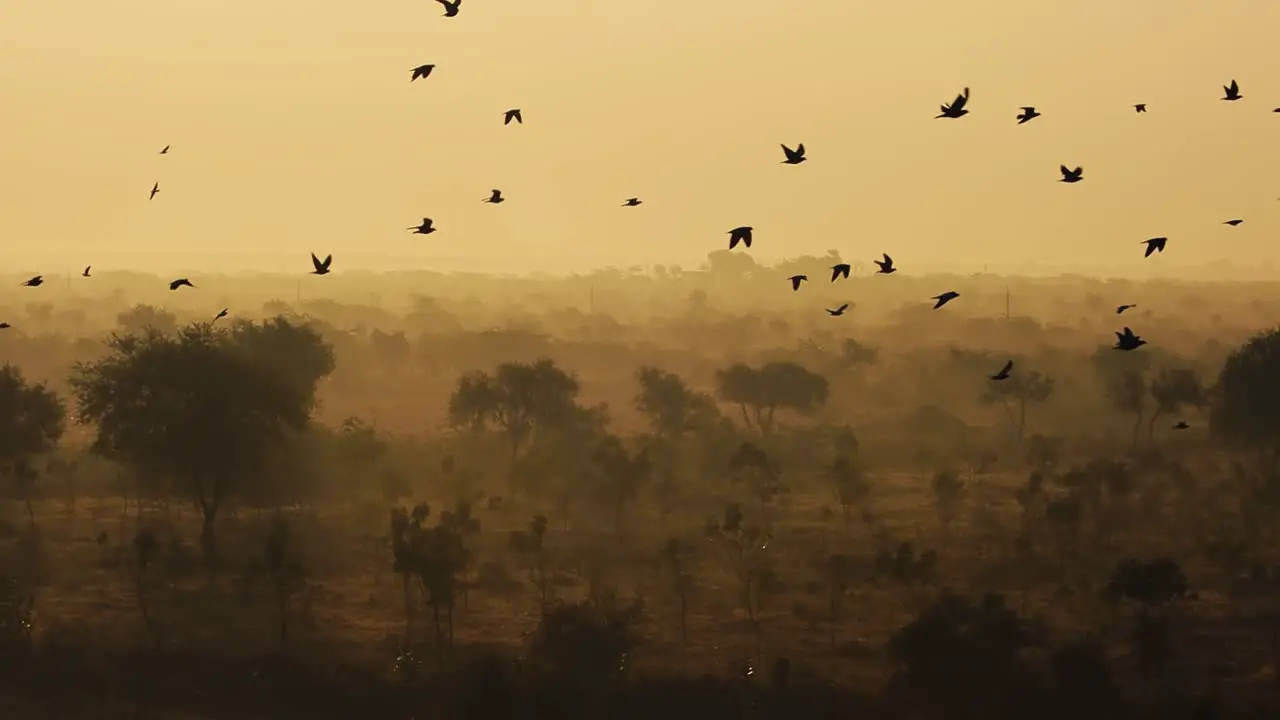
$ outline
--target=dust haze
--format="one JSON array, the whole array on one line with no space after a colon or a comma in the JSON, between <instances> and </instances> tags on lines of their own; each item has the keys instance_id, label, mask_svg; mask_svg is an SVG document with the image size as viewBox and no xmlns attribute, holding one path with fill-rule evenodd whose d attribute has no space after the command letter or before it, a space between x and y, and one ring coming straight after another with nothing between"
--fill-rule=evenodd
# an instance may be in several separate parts
<instances>
[{"instance_id":1,"label":"dust haze","mask_svg":"<svg viewBox=\"0 0 1280 720\"><path fill-rule=\"evenodd\" d=\"M96 271L21 288L25 276L3 278L0 394L4 503L0 534L0 632L7 717L566 717L902 717L1188 717L1194 709L1274 713L1280 630L1280 539L1275 535L1280 352L1273 284L872 273L858 262L850 280L828 281L837 253L766 266L739 251L718 250L695 269L608 270L568 277L425 273L204 276L173 292L166 277ZM1149 342L1132 353L1111 347L1125 325ZM960 292L959 300L933 311L940 287ZM802 272L811 279L795 293L786 278ZM843 317L821 311L850 302ZM1008 379L990 379L1011 359Z\"/></svg>"}]
</instances>

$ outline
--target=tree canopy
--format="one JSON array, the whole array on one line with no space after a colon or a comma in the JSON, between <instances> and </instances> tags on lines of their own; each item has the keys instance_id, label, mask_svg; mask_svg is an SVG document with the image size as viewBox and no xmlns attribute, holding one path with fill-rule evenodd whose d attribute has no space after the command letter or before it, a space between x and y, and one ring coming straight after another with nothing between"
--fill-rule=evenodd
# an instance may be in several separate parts
<instances>
[{"instance_id":1,"label":"tree canopy","mask_svg":"<svg viewBox=\"0 0 1280 720\"><path fill-rule=\"evenodd\" d=\"M774 428L774 416L777 409L784 408L804 413L826 402L829 391L827 379L791 362L769 362L758 369L739 363L717 373L718 393L722 400L738 404L747 427L753 426L765 436Z\"/></svg>"},{"instance_id":2,"label":"tree canopy","mask_svg":"<svg viewBox=\"0 0 1280 720\"><path fill-rule=\"evenodd\" d=\"M571 423L583 409L575 405L580 386L576 379L547 358L541 358L532 363L506 363L498 366L494 373L476 372L463 375L450 398L448 413L451 424L479 429L492 423L507 434L513 456L517 454L534 430L538 428Z\"/></svg>"},{"instance_id":3,"label":"tree canopy","mask_svg":"<svg viewBox=\"0 0 1280 720\"><path fill-rule=\"evenodd\" d=\"M1273 459L1280 455L1280 327L1255 336L1228 357L1218 377L1215 402L1211 416L1211 426L1219 436L1235 445L1257 449L1269 453Z\"/></svg>"}]
</instances>

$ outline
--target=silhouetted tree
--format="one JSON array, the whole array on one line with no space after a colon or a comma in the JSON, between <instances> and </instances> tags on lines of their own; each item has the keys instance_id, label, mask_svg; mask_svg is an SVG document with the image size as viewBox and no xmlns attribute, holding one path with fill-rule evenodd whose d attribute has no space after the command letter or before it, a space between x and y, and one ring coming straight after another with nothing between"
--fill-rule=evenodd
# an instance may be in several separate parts
<instances>
[{"instance_id":1,"label":"silhouetted tree","mask_svg":"<svg viewBox=\"0 0 1280 720\"><path fill-rule=\"evenodd\" d=\"M632 456L617 437L609 435L600 442L592 453L591 457L601 483L602 494L611 510L614 517L615 530L622 528L626 507L638 497L640 489L650 476L652 469L645 448Z\"/></svg>"},{"instance_id":2,"label":"silhouetted tree","mask_svg":"<svg viewBox=\"0 0 1280 720\"><path fill-rule=\"evenodd\" d=\"M761 613L765 598L779 590L781 585L773 567L773 558L769 550L771 535L759 525L745 522L739 505L734 503L726 507L722 520L707 522L707 535L721 550L724 561L739 583L741 603L751 625L758 655L761 641Z\"/></svg>"},{"instance_id":3,"label":"silhouetted tree","mask_svg":"<svg viewBox=\"0 0 1280 720\"><path fill-rule=\"evenodd\" d=\"M46 452L54 447L65 429L65 410L59 398L42 384L27 382L16 367L6 364L0 368L0 472L13 479L26 506L30 522L35 522L32 501L35 482L40 475L31 463L34 456Z\"/></svg>"},{"instance_id":4,"label":"silhouetted tree","mask_svg":"<svg viewBox=\"0 0 1280 720\"><path fill-rule=\"evenodd\" d=\"M1186 368L1164 368L1150 381L1150 394L1154 404L1154 409L1148 420L1148 439L1153 437L1155 424L1160 417L1176 414L1185 405L1200 407L1204 401L1204 392L1199 378L1194 370Z\"/></svg>"},{"instance_id":5,"label":"silhouetted tree","mask_svg":"<svg viewBox=\"0 0 1280 720\"><path fill-rule=\"evenodd\" d=\"M170 312L144 304L139 304L117 315L117 324L124 334L133 335L143 335L149 330L154 330L166 334L174 332L178 326L176 316Z\"/></svg>"},{"instance_id":6,"label":"silhouetted tree","mask_svg":"<svg viewBox=\"0 0 1280 720\"><path fill-rule=\"evenodd\" d=\"M508 363L500 365L492 375L482 372L473 372L462 377L449 400L449 420L457 427L482 428L492 422L507 435L512 457L517 455L535 429L570 422L579 409L574 402L580 389L577 380L561 369L551 359L543 358L530 364Z\"/></svg>"},{"instance_id":7,"label":"silhouetted tree","mask_svg":"<svg viewBox=\"0 0 1280 720\"><path fill-rule=\"evenodd\" d=\"M717 414L712 398L708 394L690 390L679 376L650 366L645 366L637 369L636 376L640 389L635 398L636 408L645 415L654 434L666 440L677 441L688 432L712 422Z\"/></svg>"},{"instance_id":8,"label":"silhouetted tree","mask_svg":"<svg viewBox=\"0 0 1280 720\"><path fill-rule=\"evenodd\" d=\"M280 640L283 645L288 641L289 622L294 602L298 595L305 585L305 572L301 562L294 550L289 526L282 513L278 510L273 516L263 550L264 566L270 581L276 608Z\"/></svg>"},{"instance_id":9,"label":"silhouetted tree","mask_svg":"<svg viewBox=\"0 0 1280 720\"><path fill-rule=\"evenodd\" d=\"M687 621L689 597L694 588L695 578L690 567L693 559L694 548L676 538L671 538L661 547L660 556L663 570L670 584L671 590L679 602L680 616L680 636L682 645L688 645L688 630Z\"/></svg>"},{"instance_id":10,"label":"silhouetted tree","mask_svg":"<svg viewBox=\"0 0 1280 720\"><path fill-rule=\"evenodd\" d=\"M1266 473L1276 473L1280 463L1280 329L1274 329L1255 336L1228 357L1219 374L1210 422L1215 433L1232 445L1257 451Z\"/></svg>"},{"instance_id":11,"label":"silhouetted tree","mask_svg":"<svg viewBox=\"0 0 1280 720\"><path fill-rule=\"evenodd\" d=\"M546 543L547 521L543 515L535 515L527 531L512 531L509 537L510 547L524 562L538 599L540 614L545 617L549 608L551 581L550 553Z\"/></svg>"},{"instance_id":12,"label":"silhouetted tree","mask_svg":"<svg viewBox=\"0 0 1280 720\"><path fill-rule=\"evenodd\" d=\"M844 523L847 529L849 524L851 511L854 506L861 506L865 517L869 517L869 510L864 504L870 495L870 486L864 470L857 460L846 455L838 455L826 471L826 475L832 484L840 506Z\"/></svg>"},{"instance_id":13,"label":"silhouetted tree","mask_svg":"<svg viewBox=\"0 0 1280 720\"><path fill-rule=\"evenodd\" d=\"M442 522L431 528L425 525L430 510L423 502L409 512L399 509L392 513L392 546L397 571L415 579L427 605L432 609L437 648L444 648L446 637L443 631L447 628L447 646L452 649L454 636L453 612L460 587L459 579L468 561L469 551L453 523ZM442 609L446 623L442 624Z\"/></svg>"},{"instance_id":14,"label":"silhouetted tree","mask_svg":"<svg viewBox=\"0 0 1280 720\"><path fill-rule=\"evenodd\" d=\"M841 354L844 360L855 367L874 364L878 356L878 349L861 343L852 338L845 340L841 347Z\"/></svg>"},{"instance_id":15,"label":"silhouetted tree","mask_svg":"<svg viewBox=\"0 0 1280 720\"><path fill-rule=\"evenodd\" d=\"M732 480L748 488L757 503L760 522L766 521L766 508L775 499L787 490L779 472L766 452L751 442L743 442L728 460Z\"/></svg>"},{"instance_id":16,"label":"silhouetted tree","mask_svg":"<svg viewBox=\"0 0 1280 720\"><path fill-rule=\"evenodd\" d=\"M268 330L255 331L248 347L235 336L206 324L194 324L170 336L152 330L142 335L114 336L108 344L109 353L98 361L77 364L71 382L77 396L80 420L97 426L94 451L129 464L141 473L173 477L181 481L201 507L202 519L201 541L206 561L212 561L215 551L215 523L220 509L236 489L236 482L259 478L268 452L279 447L286 431L305 428L314 404L314 365L311 385L290 372L313 361L276 357L270 362L262 361L273 341ZM281 319L268 325L292 336L296 329ZM283 348L296 347L285 341Z\"/></svg>"},{"instance_id":17,"label":"silhouetted tree","mask_svg":"<svg viewBox=\"0 0 1280 720\"><path fill-rule=\"evenodd\" d=\"M1025 373L1015 373L1004 381L991 381L980 398L985 403L998 403L1004 408L1010 429L1018 440L1022 439L1026 427L1028 403L1044 403L1052 394L1055 384L1054 379L1035 370Z\"/></svg>"},{"instance_id":18,"label":"silhouetted tree","mask_svg":"<svg viewBox=\"0 0 1280 720\"><path fill-rule=\"evenodd\" d=\"M764 436L773 431L775 411L781 408L804 413L825 403L829 392L827 379L793 363L783 362L771 362L757 369L739 363L716 373L719 399L739 405L746 428L755 428Z\"/></svg>"}]
</instances>

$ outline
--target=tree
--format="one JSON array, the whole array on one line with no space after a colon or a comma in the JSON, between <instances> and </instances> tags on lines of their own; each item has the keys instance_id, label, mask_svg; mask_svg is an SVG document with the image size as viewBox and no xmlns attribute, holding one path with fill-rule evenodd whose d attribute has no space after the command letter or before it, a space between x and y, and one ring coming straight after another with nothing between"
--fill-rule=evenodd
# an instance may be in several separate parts
<instances>
[{"instance_id":1,"label":"tree","mask_svg":"<svg viewBox=\"0 0 1280 720\"><path fill-rule=\"evenodd\" d=\"M441 611L445 611L444 619L447 623L447 646L452 649L454 637L453 613L460 584L459 579L469 561L469 553L455 523L443 520L435 526L428 528L424 524L429 514L429 508L424 502L408 512L401 508L393 510L391 524L391 541L396 570L406 578L415 580L428 606L432 609L437 649L445 648L445 637Z\"/></svg>"},{"instance_id":2,"label":"tree","mask_svg":"<svg viewBox=\"0 0 1280 720\"><path fill-rule=\"evenodd\" d=\"M542 617L546 617L549 609L551 582L550 553L546 543L547 521L544 515L535 515L527 531L512 531L509 537L509 545L514 552L521 557L526 566L530 580L538 596L539 608Z\"/></svg>"},{"instance_id":3,"label":"tree","mask_svg":"<svg viewBox=\"0 0 1280 720\"><path fill-rule=\"evenodd\" d=\"M305 571L301 562L294 554L291 532L287 522L281 512L277 511L273 517L263 550L264 565L271 583L276 606L280 640L283 645L288 641L289 622L293 604L299 593L305 586Z\"/></svg>"},{"instance_id":4,"label":"tree","mask_svg":"<svg viewBox=\"0 0 1280 720\"><path fill-rule=\"evenodd\" d=\"M1267 472L1275 472L1280 461L1280 327L1255 336L1231 354L1223 365L1217 380L1215 399L1211 413L1211 426L1214 432L1232 445L1257 451Z\"/></svg>"},{"instance_id":5,"label":"tree","mask_svg":"<svg viewBox=\"0 0 1280 720\"><path fill-rule=\"evenodd\" d=\"M278 341L268 330L254 330L254 340L201 323L188 326L171 336L152 329L140 335L114 336L108 343L109 354L93 362L77 364L71 379L82 422L96 424L95 452L127 464L140 474L172 477L196 500L202 512L201 542L206 563L215 557L215 524L220 509L237 491L237 483L260 479L269 453L282 447L287 431L306 428L314 405L315 358L289 358L289 343L279 343L275 352L265 352ZM300 336L307 332L280 319L262 325ZM312 383L291 373L301 366L311 368Z\"/></svg>"},{"instance_id":6,"label":"tree","mask_svg":"<svg viewBox=\"0 0 1280 720\"><path fill-rule=\"evenodd\" d=\"M26 505L30 521L34 523L32 496L38 473L31 463L32 458L53 448L65 430L65 410L59 398L41 383L28 383L16 367L6 364L0 368L0 471L13 478Z\"/></svg>"},{"instance_id":7,"label":"tree","mask_svg":"<svg viewBox=\"0 0 1280 720\"><path fill-rule=\"evenodd\" d=\"M793 363L785 362L771 362L757 369L740 363L717 372L718 394L721 400L739 405L746 428L755 428L763 435L770 434L774 426L774 416L777 409L782 408L802 412L807 412L825 403L829 392L828 382L824 377Z\"/></svg>"},{"instance_id":8,"label":"tree","mask_svg":"<svg viewBox=\"0 0 1280 720\"><path fill-rule=\"evenodd\" d=\"M782 480L779 472L766 452L750 442L743 442L728 460L733 482L747 486L758 504L759 520L763 523L765 519L766 508L772 501L788 489Z\"/></svg>"},{"instance_id":9,"label":"tree","mask_svg":"<svg viewBox=\"0 0 1280 720\"><path fill-rule=\"evenodd\" d=\"M1107 393L1114 407L1119 411L1131 414L1135 417L1132 433L1133 442L1136 447L1140 427L1146 412L1147 405L1146 401L1147 391L1144 376L1137 370L1127 369L1111 377L1108 382Z\"/></svg>"},{"instance_id":10,"label":"tree","mask_svg":"<svg viewBox=\"0 0 1280 720\"><path fill-rule=\"evenodd\" d=\"M844 360L851 365L855 367L874 364L878 357L878 349L874 347L862 344L855 339L850 338L843 341L841 354Z\"/></svg>"},{"instance_id":11,"label":"tree","mask_svg":"<svg viewBox=\"0 0 1280 720\"><path fill-rule=\"evenodd\" d=\"M663 569L671 585L671 591L678 598L680 607L680 628L681 644L688 645L687 621L688 601L695 584L695 578L691 570L694 548L676 538L671 538L661 547L660 556Z\"/></svg>"},{"instance_id":12,"label":"tree","mask_svg":"<svg viewBox=\"0 0 1280 720\"><path fill-rule=\"evenodd\" d=\"M721 521L710 520L706 527L709 539L720 547L726 564L738 580L742 607L746 612L753 631L757 655L759 655L762 628L761 617L765 598L778 592L782 587L773 566L773 555L770 550L771 536L761 525L746 523L739 504L734 503L727 506Z\"/></svg>"},{"instance_id":13,"label":"tree","mask_svg":"<svg viewBox=\"0 0 1280 720\"><path fill-rule=\"evenodd\" d=\"M678 441L688 432L713 421L717 413L711 397L707 394L691 390L679 376L650 366L643 366L636 371L636 379L641 389L635 398L636 408L647 417L654 434L668 441Z\"/></svg>"},{"instance_id":14,"label":"tree","mask_svg":"<svg viewBox=\"0 0 1280 720\"><path fill-rule=\"evenodd\" d=\"M1004 408L1011 430L1019 441L1023 438L1026 425L1027 407L1029 403L1044 403L1052 394L1055 383L1054 379L1037 371L1032 371L1025 374L1015 374L1003 381L991 381L987 389L980 398L985 403L1000 403ZM1016 418L1014 412L1015 406L1017 410Z\"/></svg>"},{"instance_id":15,"label":"tree","mask_svg":"<svg viewBox=\"0 0 1280 720\"><path fill-rule=\"evenodd\" d=\"M870 485L867 480L866 473L857 460L843 454L836 457L825 473L832 483L836 497L840 505L845 526L848 527L852 508L865 502L870 494ZM866 508L862 509L865 518L870 516Z\"/></svg>"},{"instance_id":16,"label":"tree","mask_svg":"<svg viewBox=\"0 0 1280 720\"><path fill-rule=\"evenodd\" d=\"M141 334L152 329L162 333L173 333L178 327L176 316L164 310L145 304L138 304L128 310L122 312L117 315L117 326L127 334Z\"/></svg>"},{"instance_id":17,"label":"tree","mask_svg":"<svg viewBox=\"0 0 1280 720\"><path fill-rule=\"evenodd\" d=\"M1185 405L1200 407L1204 401L1204 392L1199 378L1194 370L1186 368L1163 368L1150 382L1150 394L1155 406L1148 422L1148 436L1149 440L1153 437L1155 423L1160 417L1175 414Z\"/></svg>"},{"instance_id":18,"label":"tree","mask_svg":"<svg viewBox=\"0 0 1280 720\"><path fill-rule=\"evenodd\" d=\"M512 458L516 457L530 436L536 429L567 423L581 410L575 402L579 389L578 380L561 369L550 359L542 358L530 364L508 363L500 365L492 375L482 372L468 373L461 378L450 398L448 413L451 423L456 427L484 428L488 423L493 423L507 435Z\"/></svg>"},{"instance_id":19,"label":"tree","mask_svg":"<svg viewBox=\"0 0 1280 720\"><path fill-rule=\"evenodd\" d=\"M592 462L602 482L603 495L614 516L615 529L621 529L627 505L637 498L640 488L650 476L652 468L647 456L647 450L644 449L632 456L617 437L608 434L596 447L591 456Z\"/></svg>"}]
</instances>

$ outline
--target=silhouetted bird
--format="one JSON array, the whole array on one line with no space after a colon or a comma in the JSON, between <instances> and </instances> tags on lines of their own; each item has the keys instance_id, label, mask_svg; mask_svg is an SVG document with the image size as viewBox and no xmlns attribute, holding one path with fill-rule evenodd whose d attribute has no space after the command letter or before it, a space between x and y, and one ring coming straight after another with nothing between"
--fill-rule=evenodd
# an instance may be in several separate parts
<instances>
[{"instance_id":1,"label":"silhouetted bird","mask_svg":"<svg viewBox=\"0 0 1280 720\"><path fill-rule=\"evenodd\" d=\"M1125 311L1138 305L1134 304L1124 304L1119 306L1118 306L1116 310L1116 314L1121 314Z\"/></svg>"},{"instance_id":2,"label":"silhouetted bird","mask_svg":"<svg viewBox=\"0 0 1280 720\"><path fill-rule=\"evenodd\" d=\"M504 202L505 198L501 195L501 190L497 189L493 189L490 196L482 200L482 202L497 204Z\"/></svg>"},{"instance_id":3,"label":"silhouetted bird","mask_svg":"<svg viewBox=\"0 0 1280 720\"><path fill-rule=\"evenodd\" d=\"M164 155L168 154L170 147L171 146L167 145L159 152L159 154Z\"/></svg>"},{"instance_id":4,"label":"silhouetted bird","mask_svg":"<svg viewBox=\"0 0 1280 720\"><path fill-rule=\"evenodd\" d=\"M506 111L504 115L504 125L508 125L513 119L519 124L523 123L521 109L512 109Z\"/></svg>"},{"instance_id":5,"label":"silhouetted bird","mask_svg":"<svg viewBox=\"0 0 1280 720\"><path fill-rule=\"evenodd\" d=\"M804 143L800 143L794 150L783 144L781 146L787 159L781 162L787 164L800 164L806 160Z\"/></svg>"},{"instance_id":6,"label":"silhouetted bird","mask_svg":"<svg viewBox=\"0 0 1280 720\"><path fill-rule=\"evenodd\" d=\"M311 259L314 269L310 274L323 275L330 273L330 268L333 258L332 254L327 255L323 262L319 260L315 254L311 252Z\"/></svg>"},{"instance_id":7,"label":"silhouetted bird","mask_svg":"<svg viewBox=\"0 0 1280 720\"><path fill-rule=\"evenodd\" d=\"M1022 106L1022 113L1016 117L1018 124L1023 124L1041 115L1034 106Z\"/></svg>"},{"instance_id":8,"label":"silhouetted bird","mask_svg":"<svg viewBox=\"0 0 1280 720\"><path fill-rule=\"evenodd\" d=\"M1063 177L1059 182L1074 183L1081 181L1083 171L1082 167L1077 167L1073 169L1069 169L1064 165L1060 165L1060 171Z\"/></svg>"},{"instance_id":9,"label":"silhouetted bird","mask_svg":"<svg viewBox=\"0 0 1280 720\"><path fill-rule=\"evenodd\" d=\"M1147 113L1147 108L1145 103L1134 104L1135 113Z\"/></svg>"},{"instance_id":10,"label":"silhouetted bird","mask_svg":"<svg viewBox=\"0 0 1280 720\"><path fill-rule=\"evenodd\" d=\"M1280 113L1280 107L1278 107L1273 110L1274 113Z\"/></svg>"},{"instance_id":11,"label":"silhouetted bird","mask_svg":"<svg viewBox=\"0 0 1280 720\"><path fill-rule=\"evenodd\" d=\"M429 218L424 218L422 223L418 226L409 227L407 230L413 231L414 234L422 234L426 235L436 231L437 228L433 227L433 221Z\"/></svg>"},{"instance_id":12,"label":"silhouetted bird","mask_svg":"<svg viewBox=\"0 0 1280 720\"><path fill-rule=\"evenodd\" d=\"M176 290L180 287L185 286L194 288L195 286L186 278L181 278L173 280L169 284L169 289L172 291Z\"/></svg>"},{"instance_id":13,"label":"silhouetted bird","mask_svg":"<svg viewBox=\"0 0 1280 720\"><path fill-rule=\"evenodd\" d=\"M425 64L412 69L411 82L412 82L419 78L428 78L436 66L433 64Z\"/></svg>"},{"instance_id":14,"label":"silhouetted bird","mask_svg":"<svg viewBox=\"0 0 1280 720\"><path fill-rule=\"evenodd\" d=\"M848 278L851 268L850 264L840 263L835 265L831 266L832 273L831 278L831 282L835 282L837 278L841 277Z\"/></svg>"},{"instance_id":15,"label":"silhouetted bird","mask_svg":"<svg viewBox=\"0 0 1280 720\"><path fill-rule=\"evenodd\" d=\"M1182 430L1189 429L1189 424L1184 421L1180 421L1171 427L1177 430Z\"/></svg>"},{"instance_id":16,"label":"silhouetted bird","mask_svg":"<svg viewBox=\"0 0 1280 720\"><path fill-rule=\"evenodd\" d=\"M883 254L884 261L876 260L872 261L879 267L878 274L889 274L896 272L897 268L893 266L893 259L886 254Z\"/></svg>"},{"instance_id":17,"label":"silhouetted bird","mask_svg":"<svg viewBox=\"0 0 1280 720\"><path fill-rule=\"evenodd\" d=\"M802 282L809 280L806 275L794 275L789 278L793 288L793 291L798 291L800 287Z\"/></svg>"},{"instance_id":18,"label":"silhouetted bird","mask_svg":"<svg viewBox=\"0 0 1280 720\"><path fill-rule=\"evenodd\" d=\"M643 203L639 198L632 197L627 199L623 204L624 207L635 207Z\"/></svg>"},{"instance_id":19,"label":"silhouetted bird","mask_svg":"<svg viewBox=\"0 0 1280 720\"><path fill-rule=\"evenodd\" d=\"M31 287L37 287L44 283L42 275L37 275L26 281L21 285Z\"/></svg>"},{"instance_id":20,"label":"silhouetted bird","mask_svg":"<svg viewBox=\"0 0 1280 720\"><path fill-rule=\"evenodd\" d=\"M1144 258L1149 257L1156 252L1163 252L1167 241L1167 237L1158 237L1143 241L1139 244L1144 244L1147 246L1144 254Z\"/></svg>"},{"instance_id":21,"label":"silhouetted bird","mask_svg":"<svg viewBox=\"0 0 1280 720\"><path fill-rule=\"evenodd\" d=\"M1229 86L1224 86L1225 95L1221 99L1225 101L1235 101L1241 99L1243 97L1240 93L1240 89L1237 82L1234 78Z\"/></svg>"},{"instance_id":22,"label":"silhouetted bird","mask_svg":"<svg viewBox=\"0 0 1280 720\"><path fill-rule=\"evenodd\" d=\"M942 307L959 296L959 292L947 291L940 295L932 298L936 300L936 303L933 308L935 310Z\"/></svg>"},{"instance_id":23,"label":"silhouetted bird","mask_svg":"<svg viewBox=\"0 0 1280 720\"><path fill-rule=\"evenodd\" d=\"M453 17L458 14L462 0L454 0L451 2L448 0L436 0L445 8L444 17Z\"/></svg>"},{"instance_id":24,"label":"silhouetted bird","mask_svg":"<svg viewBox=\"0 0 1280 720\"><path fill-rule=\"evenodd\" d=\"M91 276L90 274L91 266L86 266L83 271L82 273L82 277L86 277L87 278Z\"/></svg>"},{"instance_id":25,"label":"silhouetted bird","mask_svg":"<svg viewBox=\"0 0 1280 720\"><path fill-rule=\"evenodd\" d=\"M835 309L825 309L832 317L841 316L850 305L846 303Z\"/></svg>"},{"instance_id":26,"label":"silhouetted bird","mask_svg":"<svg viewBox=\"0 0 1280 720\"><path fill-rule=\"evenodd\" d=\"M748 248L751 248L753 237L753 228L750 226L741 226L727 232L730 234L729 249L731 250L735 248L740 241Z\"/></svg>"},{"instance_id":27,"label":"silhouetted bird","mask_svg":"<svg viewBox=\"0 0 1280 720\"><path fill-rule=\"evenodd\" d=\"M228 308L223 308L220 312L215 315L213 322L215 322L220 319L228 316L229 310Z\"/></svg>"},{"instance_id":28,"label":"silhouetted bird","mask_svg":"<svg viewBox=\"0 0 1280 720\"><path fill-rule=\"evenodd\" d=\"M990 376L990 379L998 381L1007 379L1009 376L1014 364L1014 360L1009 360L997 374Z\"/></svg>"},{"instance_id":29,"label":"silhouetted bird","mask_svg":"<svg viewBox=\"0 0 1280 720\"><path fill-rule=\"evenodd\" d=\"M941 112L935 119L944 117L949 118L958 118L968 113L968 111L965 107L970 95L969 88L967 87L959 94L951 104L944 104L940 106Z\"/></svg>"},{"instance_id":30,"label":"silhouetted bird","mask_svg":"<svg viewBox=\"0 0 1280 720\"><path fill-rule=\"evenodd\" d=\"M0 330L12 328L10 324L6 322L0 322Z\"/></svg>"},{"instance_id":31,"label":"silhouetted bird","mask_svg":"<svg viewBox=\"0 0 1280 720\"><path fill-rule=\"evenodd\" d=\"M158 182L156 182L150 192L149 200L153 199L155 195L159 192Z\"/></svg>"},{"instance_id":32,"label":"silhouetted bird","mask_svg":"<svg viewBox=\"0 0 1280 720\"><path fill-rule=\"evenodd\" d=\"M1234 227L1239 225L1244 221L1241 219L1231 219L1222 223Z\"/></svg>"},{"instance_id":33,"label":"silhouetted bird","mask_svg":"<svg viewBox=\"0 0 1280 720\"><path fill-rule=\"evenodd\" d=\"M1116 332L1117 342L1113 349L1128 351L1134 350L1147 343L1141 337L1134 334L1129 327L1124 327L1122 332Z\"/></svg>"}]
</instances>

